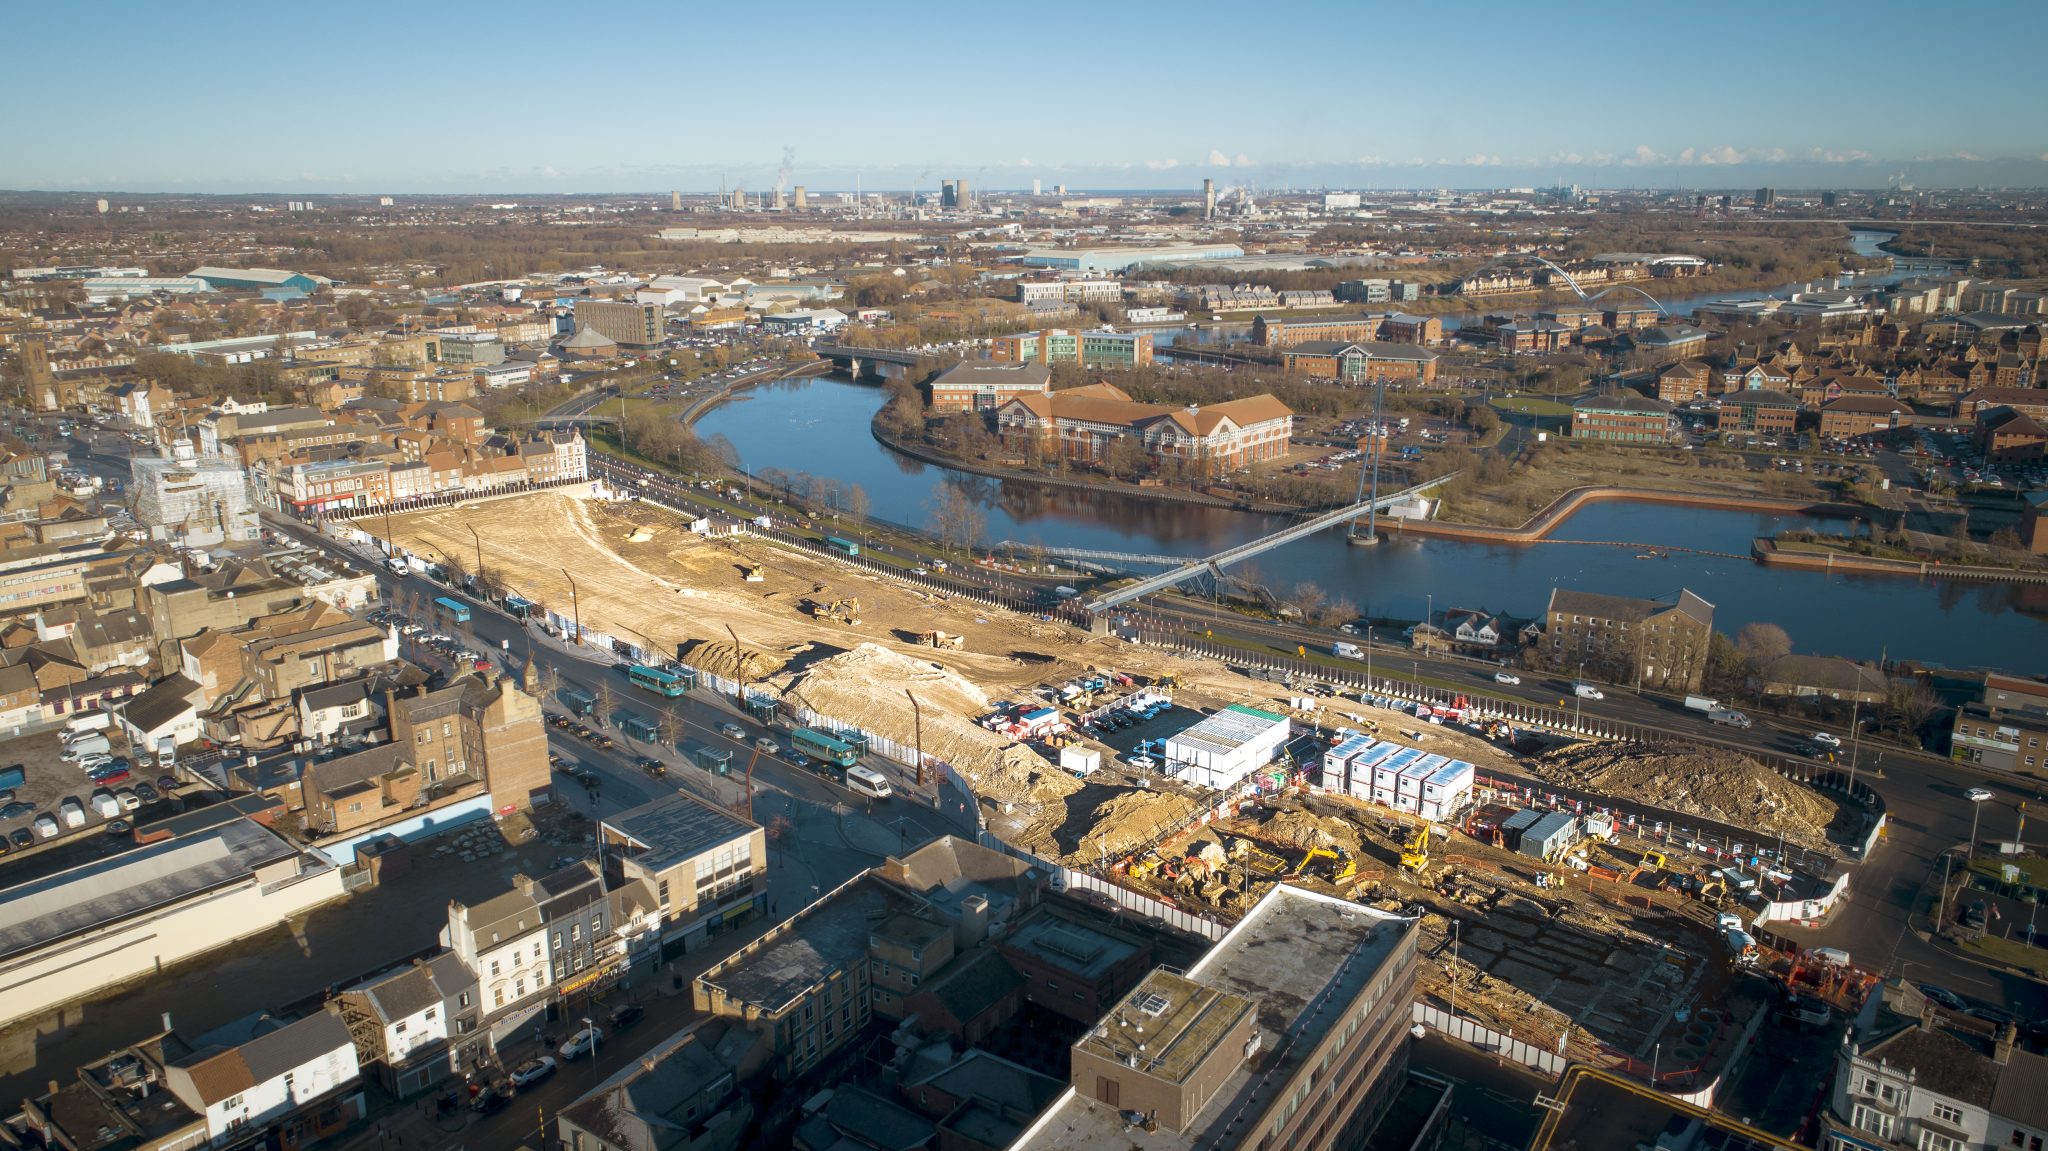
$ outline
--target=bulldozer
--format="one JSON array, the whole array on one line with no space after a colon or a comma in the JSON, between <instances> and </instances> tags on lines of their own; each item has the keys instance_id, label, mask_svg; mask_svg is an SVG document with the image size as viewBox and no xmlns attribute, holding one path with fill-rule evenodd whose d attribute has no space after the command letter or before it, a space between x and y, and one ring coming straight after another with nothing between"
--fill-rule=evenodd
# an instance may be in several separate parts
<instances>
[{"instance_id":1,"label":"bulldozer","mask_svg":"<svg viewBox=\"0 0 2048 1151\"><path fill-rule=\"evenodd\" d=\"M942 631L935 630L918 633L918 641L922 644L938 649L960 649L965 645L963 636Z\"/></svg>"}]
</instances>

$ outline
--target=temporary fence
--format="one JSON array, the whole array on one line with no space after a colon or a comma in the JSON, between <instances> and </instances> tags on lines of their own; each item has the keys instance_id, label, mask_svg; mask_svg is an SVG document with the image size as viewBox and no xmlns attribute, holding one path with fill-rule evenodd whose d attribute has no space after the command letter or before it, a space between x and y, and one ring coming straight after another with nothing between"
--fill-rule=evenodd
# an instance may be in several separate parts
<instances>
[{"instance_id":1,"label":"temporary fence","mask_svg":"<svg viewBox=\"0 0 2048 1151\"><path fill-rule=\"evenodd\" d=\"M1560 1076L1569 1062L1563 1055L1515 1038L1511 1034L1490 1029L1467 1017L1454 1014L1418 1000L1411 1006L1413 1022L1483 1051L1487 1051L1552 1077Z\"/></svg>"}]
</instances>

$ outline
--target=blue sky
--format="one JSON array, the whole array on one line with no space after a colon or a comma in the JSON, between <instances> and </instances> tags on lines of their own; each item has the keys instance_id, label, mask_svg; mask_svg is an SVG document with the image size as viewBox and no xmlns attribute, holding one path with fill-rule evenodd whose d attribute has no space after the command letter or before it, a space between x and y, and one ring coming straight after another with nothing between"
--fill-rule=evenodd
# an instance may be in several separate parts
<instances>
[{"instance_id":1,"label":"blue sky","mask_svg":"<svg viewBox=\"0 0 2048 1151\"><path fill-rule=\"evenodd\" d=\"M932 187L940 177L965 177L981 188L1191 188L1210 175L1223 187L1493 187L1561 180L1594 186L1875 187L1898 175L1919 185L2048 185L2048 123L2039 89L2048 4L1857 2L1322 4L932 2L496 4L114 3L9 6L13 106L0 120L0 188L132 191L563 192L770 189L787 153L794 182L814 189Z\"/></svg>"}]
</instances>

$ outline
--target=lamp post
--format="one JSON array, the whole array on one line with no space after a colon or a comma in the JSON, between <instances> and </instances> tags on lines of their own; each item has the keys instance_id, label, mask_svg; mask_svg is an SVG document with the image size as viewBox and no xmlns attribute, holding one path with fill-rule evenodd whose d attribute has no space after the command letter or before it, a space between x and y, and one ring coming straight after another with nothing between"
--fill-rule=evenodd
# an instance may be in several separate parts
<instances>
[{"instance_id":1,"label":"lamp post","mask_svg":"<svg viewBox=\"0 0 2048 1151\"><path fill-rule=\"evenodd\" d=\"M1854 699L1852 703L1852 711L1848 785L1847 791L1849 799L1853 802L1856 798L1855 792L1857 764L1860 736L1859 718L1860 712L1860 699Z\"/></svg>"},{"instance_id":2,"label":"lamp post","mask_svg":"<svg viewBox=\"0 0 2048 1151\"><path fill-rule=\"evenodd\" d=\"M475 580L480 587L484 580L484 570L483 555L481 549L480 537L473 526L465 523L465 527L472 535L476 558Z\"/></svg>"},{"instance_id":3,"label":"lamp post","mask_svg":"<svg viewBox=\"0 0 2048 1151\"><path fill-rule=\"evenodd\" d=\"M580 646L583 642L581 634L580 621L580 601L576 583L565 567L562 571L569 585L572 597L572 614L574 633L573 642Z\"/></svg>"}]
</instances>

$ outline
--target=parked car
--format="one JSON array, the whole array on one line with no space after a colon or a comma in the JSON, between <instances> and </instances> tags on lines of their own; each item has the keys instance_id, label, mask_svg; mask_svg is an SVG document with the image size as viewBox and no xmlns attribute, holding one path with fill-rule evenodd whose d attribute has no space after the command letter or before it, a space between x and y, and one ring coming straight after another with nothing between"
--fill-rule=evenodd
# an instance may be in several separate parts
<instances>
[{"instance_id":1,"label":"parked car","mask_svg":"<svg viewBox=\"0 0 2048 1151\"><path fill-rule=\"evenodd\" d=\"M480 1115L489 1115L507 1106L510 1101L510 1094L494 1085L480 1092L471 1103L472 1111Z\"/></svg>"},{"instance_id":2,"label":"parked car","mask_svg":"<svg viewBox=\"0 0 2048 1151\"><path fill-rule=\"evenodd\" d=\"M558 1065L555 1059L549 1056L543 1056L521 1063L510 1073L509 1081L514 1088L523 1089L542 1082L557 1070Z\"/></svg>"},{"instance_id":3,"label":"parked car","mask_svg":"<svg viewBox=\"0 0 2048 1151\"><path fill-rule=\"evenodd\" d=\"M593 1026L580 1029L559 1047L557 1052L564 1061L572 1061L592 1053L598 1042L602 1040L604 1033L602 1028Z\"/></svg>"},{"instance_id":4,"label":"parked car","mask_svg":"<svg viewBox=\"0 0 2048 1151\"><path fill-rule=\"evenodd\" d=\"M616 1008L611 1012L609 1022L615 1032L625 1032L645 1018L645 1008L637 1004L627 1004Z\"/></svg>"},{"instance_id":5,"label":"parked car","mask_svg":"<svg viewBox=\"0 0 2048 1151\"><path fill-rule=\"evenodd\" d=\"M15 819L31 814L36 810L33 804L17 800L6 804L0 808L0 819Z\"/></svg>"},{"instance_id":6,"label":"parked car","mask_svg":"<svg viewBox=\"0 0 2048 1151\"><path fill-rule=\"evenodd\" d=\"M661 777L666 774L666 767L660 760L647 756L640 756L636 762L638 767L650 776Z\"/></svg>"},{"instance_id":7,"label":"parked car","mask_svg":"<svg viewBox=\"0 0 2048 1151\"><path fill-rule=\"evenodd\" d=\"M1919 984L1918 988L1925 997L1940 1007L1953 1011L1963 1011L1967 1006L1966 1002L1958 995L1940 986L1931 984Z\"/></svg>"}]
</instances>

